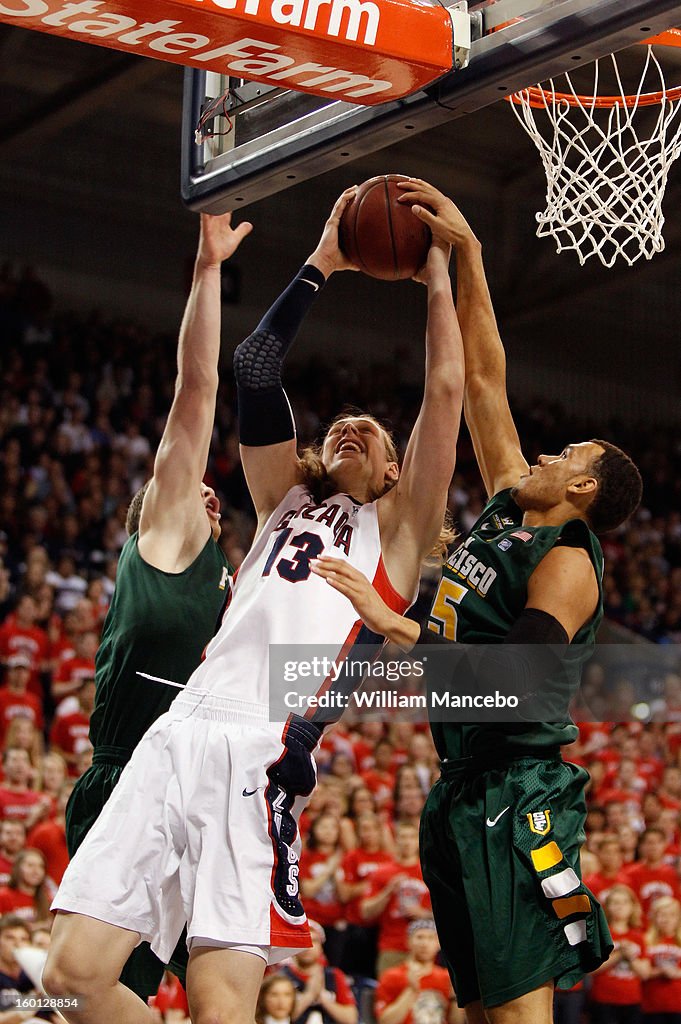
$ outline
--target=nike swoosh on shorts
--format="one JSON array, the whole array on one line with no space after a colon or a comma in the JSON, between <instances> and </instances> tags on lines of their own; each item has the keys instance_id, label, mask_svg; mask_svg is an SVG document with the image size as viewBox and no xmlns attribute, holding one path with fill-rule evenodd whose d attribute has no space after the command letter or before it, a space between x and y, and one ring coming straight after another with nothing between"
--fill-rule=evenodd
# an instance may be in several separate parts
<instances>
[{"instance_id":1,"label":"nike swoosh on shorts","mask_svg":"<svg viewBox=\"0 0 681 1024\"><path fill-rule=\"evenodd\" d=\"M487 827L494 827L503 815L510 809L510 805L507 805L494 819L488 818L486 819L486 823Z\"/></svg>"},{"instance_id":2,"label":"nike swoosh on shorts","mask_svg":"<svg viewBox=\"0 0 681 1024\"><path fill-rule=\"evenodd\" d=\"M247 797L255 794L258 790L257 788L253 790L249 791L245 787L242 792L242 796Z\"/></svg>"}]
</instances>

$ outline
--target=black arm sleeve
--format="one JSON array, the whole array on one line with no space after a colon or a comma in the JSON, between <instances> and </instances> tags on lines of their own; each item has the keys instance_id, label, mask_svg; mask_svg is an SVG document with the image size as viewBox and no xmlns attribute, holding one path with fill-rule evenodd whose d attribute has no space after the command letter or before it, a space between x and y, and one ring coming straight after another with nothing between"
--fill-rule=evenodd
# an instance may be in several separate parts
<instances>
[{"instance_id":1,"label":"black arm sleeve","mask_svg":"<svg viewBox=\"0 0 681 1024\"><path fill-rule=\"evenodd\" d=\"M559 667L569 639L565 630L555 617L539 609L525 608L501 643L472 644L457 644L444 639L423 626L418 643L434 648L428 673L430 686L475 694L491 694L496 691L507 696L517 696L521 704L541 691L546 679L551 677Z\"/></svg>"},{"instance_id":2,"label":"black arm sleeve","mask_svg":"<svg viewBox=\"0 0 681 1024\"><path fill-rule=\"evenodd\" d=\"M254 332L237 347L234 356L234 369L237 386L239 429L240 443L249 446L263 446L278 443L295 438L295 427L289 403L281 383L281 374L283 361L312 302L325 283L324 275L316 267L305 265L263 318Z\"/></svg>"}]
</instances>

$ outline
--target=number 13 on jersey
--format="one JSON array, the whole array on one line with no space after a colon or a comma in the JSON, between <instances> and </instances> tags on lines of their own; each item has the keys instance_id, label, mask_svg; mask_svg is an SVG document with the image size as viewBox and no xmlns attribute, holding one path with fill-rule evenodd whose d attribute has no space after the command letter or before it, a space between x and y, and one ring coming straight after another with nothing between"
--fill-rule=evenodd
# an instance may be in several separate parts
<instances>
[{"instance_id":1,"label":"number 13 on jersey","mask_svg":"<svg viewBox=\"0 0 681 1024\"><path fill-rule=\"evenodd\" d=\"M453 641L457 640L457 630L458 620L456 606L460 604L467 592L467 588L446 577L442 577L429 618L428 628L448 640Z\"/></svg>"}]
</instances>

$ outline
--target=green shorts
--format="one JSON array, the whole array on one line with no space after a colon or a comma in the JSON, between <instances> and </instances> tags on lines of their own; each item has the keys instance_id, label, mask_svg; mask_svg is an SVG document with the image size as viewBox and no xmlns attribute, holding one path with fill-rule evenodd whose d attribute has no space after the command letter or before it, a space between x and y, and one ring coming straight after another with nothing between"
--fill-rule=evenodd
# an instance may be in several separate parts
<instances>
[{"instance_id":1,"label":"green shorts","mask_svg":"<svg viewBox=\"0 0 681 1024\"><path fill-rule=\"evenodd\" d=\"M581 882L579 854L584 835L586 771L559 758L540 760L534 757L515 761L500 768L461 770L461 762L444 762L442 776L428 796L421 823L421 859L424 878L429 888L442 950L461 1007L480 998L485 1007L494 1007L524 995L552 979L566 989L606 960L613 947L602 908Z\"/></svg>"},{"instance_id":2,"label":"green shorts","mask_svg":"<svg viewBox=\"0 0 681 1024\"><path fill-rule=\"evenodd\" d=\"M96 820L118 781L129 754L125 751L116 757L117 748L111 748L110 760L98 759L77 781L66 808L66 835L69 855L73 856ZM148 943L142 942L133 952L124 967L120 977L120 981L146 1002L149 997L156 994L166 966L153 953ZM188 957L185 931L182 935L167 967L185 984Z\"/></svg>"}]
</instances>

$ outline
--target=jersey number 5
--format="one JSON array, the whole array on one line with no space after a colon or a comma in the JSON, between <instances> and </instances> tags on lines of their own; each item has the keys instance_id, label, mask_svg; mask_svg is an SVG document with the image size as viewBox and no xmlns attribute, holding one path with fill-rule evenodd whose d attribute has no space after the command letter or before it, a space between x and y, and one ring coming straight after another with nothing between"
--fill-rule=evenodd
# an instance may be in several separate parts
<instances>
[{"instance_id":1,"label":"jersey number 5","mask_svg":"<svg viewBox=\"0 0 681 1024\"><path fill-rule=\"evenodd\" d=\"M290 539L291 546L300 550L293 559L278 558L288 541L293 530L289 528L281 532L275 542L265 565L262 575L268 577L276 561L276 571L282 578L292 582L300 582L308 579L311 573L310 560L319 557L325 545L319 536L310 532L303 532Z\"/></svg>"},{"instance_id":2,"label":"jersey number 5","mask_svg":"<svg viewBox=\"0 0 681 1024\"><path fill-rule=\"evenodd\" d=\"M449 640L454 642L457 638L457 627L458 623L456 605L460 604L468 591L465 587L443 576L437 592L433 607L429 617L429 623L428 628Z\"/></svg>"}]
</instances>

